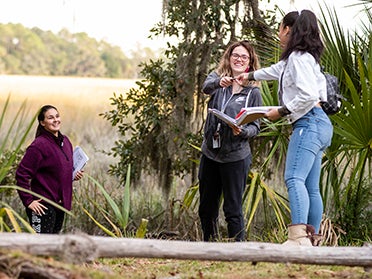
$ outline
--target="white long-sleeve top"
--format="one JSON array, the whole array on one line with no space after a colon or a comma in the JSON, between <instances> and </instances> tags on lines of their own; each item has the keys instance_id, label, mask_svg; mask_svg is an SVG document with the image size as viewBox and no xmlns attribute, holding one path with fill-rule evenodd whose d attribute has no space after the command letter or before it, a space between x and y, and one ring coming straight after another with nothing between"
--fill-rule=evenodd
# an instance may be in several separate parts
<instances>
[{"instance_id":1,"label":"white long-sleeve top","mask_svg":"<svg viewBox=\"0 0 372 279\"><path fill-rule=\"evenodd\" d=\"M269 67L256 70L253 74L255 80L279 80L279 89L282 85L283 95L283 105L285 105L291 113L286 116L291 124L292 123L307 113L320 101L327 101L326 88L326 81L324 75L321 71L319 65L311 54L307 52L300 52L296 51L291 53L286 61L282 60L275 64ZM283 77L281 78L283 72L284 71Z\"/></svg>"}]
</instances>

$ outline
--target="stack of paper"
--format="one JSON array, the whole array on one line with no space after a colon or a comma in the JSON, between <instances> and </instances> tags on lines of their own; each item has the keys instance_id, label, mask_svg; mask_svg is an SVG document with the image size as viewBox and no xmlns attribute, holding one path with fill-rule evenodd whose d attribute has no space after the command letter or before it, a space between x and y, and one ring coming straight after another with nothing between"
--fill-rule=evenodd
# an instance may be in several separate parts
<instances>
[{"instance_id":1,"label":"stack of paper","mask_svg":"<svg viewBox=\"0 0 372 279\"><path fill-rule=\"evenodd\" d=\"M83 150L81 147L77 146L74 150L73 155L73 180L75 177L77 172L83 169L89 159L87 155Z\"/></svg>"}]
</instances>

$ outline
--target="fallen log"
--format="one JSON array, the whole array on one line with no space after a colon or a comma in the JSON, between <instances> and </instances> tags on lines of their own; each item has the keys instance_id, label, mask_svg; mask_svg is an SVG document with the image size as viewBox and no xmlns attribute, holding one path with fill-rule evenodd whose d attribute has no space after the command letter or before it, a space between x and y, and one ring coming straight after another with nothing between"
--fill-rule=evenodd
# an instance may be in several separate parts
<instances>
[{"instance_id":1,"label":"fallen log","mask_svg":"<svg viewBox=\"0 0 372 279\"><path fill-rule=\"evenodd\" d=\"M36 256L57 256L67 262L79 263L92 261L97 258L120 258L127 257L150 258L159 258L193 260L230 261L259 262L288 263L325 265L359 266L370 268L372 264L372 246L354 247L319 247L285 246L279 244L255 242L231 242L227 243L217 242L194 242L163 240L106 237L81 234L58 235L44 234L10 233L0 233L0 249L19 250Z\"/></svg>"}]
</instances>

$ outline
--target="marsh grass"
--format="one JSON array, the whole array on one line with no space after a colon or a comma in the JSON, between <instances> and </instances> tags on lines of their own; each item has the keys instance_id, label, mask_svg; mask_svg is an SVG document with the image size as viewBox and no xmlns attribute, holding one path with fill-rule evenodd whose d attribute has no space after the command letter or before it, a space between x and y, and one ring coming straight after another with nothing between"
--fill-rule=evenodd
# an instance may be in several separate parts
<instances>
[{"instance_id":1,"label":"marsh grass","mask_svg":"<svg viewBox=\"0 0 372 279\"><path fill-rule=\"evenodd\" d=\"M86 170L94 173L90 174L102 174L101 170L106 171L109 164L113 163L113 158L103 155L102 150L108 151L112 146L117 137L115 129L98 114L110 108L110 98L114 92L123 94L131 87L135 85L135 80L125 80L86 78L51 77L29 76L1 76L0 81L1 85L0 90L0 103L4 102L10 93L10 104L6 116L9 120L13 118L21 103L26 100L27 104L27 109L30 119L38 110L42 106L46 104L51 104L57 107L61 115L62 121L62 126L61 131L68 136L74 146L79 145L86 151L90 158ZM25 143L25 147L33 140L37 125L35 120L34 127ZM6 119L4 125L4 130L7 129ZM0 141L2 136L0 132Z\"/></svg>"},{"instance_id":2,"label":"marsh grass","mask_svg":"<svg viewBox=\"0 0 372 279\"><path fill-rule=\"evenodd\" d=\"M25 119L31 119L42 105L51 104L57 107L61 115L62 124L61 132L69 137L74 146L78 145L82 147L90 158L84 171L99 183L116 203L120 204L123 197L124 187L116 178L108 174L110 164L116 163L116 159L104 153L109 152L118 136L115 128L98 114L113 108L110 105L110 98L114 94L125 94L131 88L135 86L135 80L122 80L87 78L48 77L32 76L0 76L0 103L4 102L10 93L10 102L3 128L7 131L7 127L22 103L26 100L27 112ZM152 237L160 237L166 235L180 227L176 227L181 223L186 227L181 230L187 232L193 227L195 237L199 234L197 231L196 218L191 211L182 216L182 197L190 182L184 180L173 183L171 198L166 198L162 191L156 187L155 177L145 175L135 185L131 185L130 193L131 197L127 233L134 234L144 218L149 220L148 227ZM111 227L110 223L94 204L99 204L105 211L110 212L110 206L98 186L87 176L73 184L74 188L72 212L73 216L66 215L63 233L81 231L95 235L106 235L88 216L83 209L87 211L104 226ZM7 203L26 219L24 209L17 194L13 194L7 197ZM33 141L37 125L36 120L23 147L23 150ZM189 218L181 222L180 218ZM183 233L175 237L184 237ZM3 139L0 132L0 143Z\"/></svg>"},{"instance_id":3,"label":"marsh grass","mask_svg":"<svg viewBox=\"0 0 372 279\"><path fill-rule=\"evenodd\" d=\"M25 119L31 119L42 105L49 104L56 106L60 113L62 122L61 132L69 137L74 147L80 145L90 158L85 170L91 176L107 187L109 192L120 191L120 186L115 178L107 173L109 166L115 162L114 158L103 153L109 151L117 138L116 129L98 114L110 109L110 98L114 94L125 94L131 87L135 86L135 80L91 78L46 77L40 76L11 76L1 75L0 80L0 104L4 104L10 95L10 101L1 130L7 131L20 106L26 101ZM80 205L89 206L88 197L94 199L98 202L102 201L95 186L87 178L74 183L74 190L75 205ZM74 228L83 230L90 229L94 230L94 226L90 226L90 221L84 218L77 206L74 206L73 212L76 218L68 217L67 228ZM37 125L36 120L22 148L25 149L34 139ZM18 211L23 211L17 196L9 197L10 205L18 207ZM0 142L4 141L4 133L0 133ZM10 138L16 138L18 134L14 133Z\"/></svg>"}]
</instances>

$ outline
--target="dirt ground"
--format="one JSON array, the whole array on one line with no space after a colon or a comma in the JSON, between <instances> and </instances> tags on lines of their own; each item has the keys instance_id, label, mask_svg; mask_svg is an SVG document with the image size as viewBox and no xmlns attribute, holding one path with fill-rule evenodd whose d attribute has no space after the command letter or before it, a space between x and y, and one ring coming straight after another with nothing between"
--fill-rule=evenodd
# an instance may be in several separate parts
<instances>
[{"instance_id":1,"label":"dirt ground","mask_svg":"<svg viewBox=\"0 0 372 279\"><path fill-rule=\"evenodd\" d=\"M200 279L213 278L236 279L234 278L249 279L280 279L285 278L304 279L317 278L315 279L335 278L370 279L372 275L372 270L361 267L329 266L306 265L300 264L249 263L245 262L194 261L188 260L158 259L127 258L119 259L102 259L89 263L74 265L60 262L56 259L48 257L35 257L19 252L0 252L0 279L32 278L43 279L78 279L99 278L112 279L127 278L131 279L138 278L160 279L181 278Z\"/></svg>"}]
</instances>

